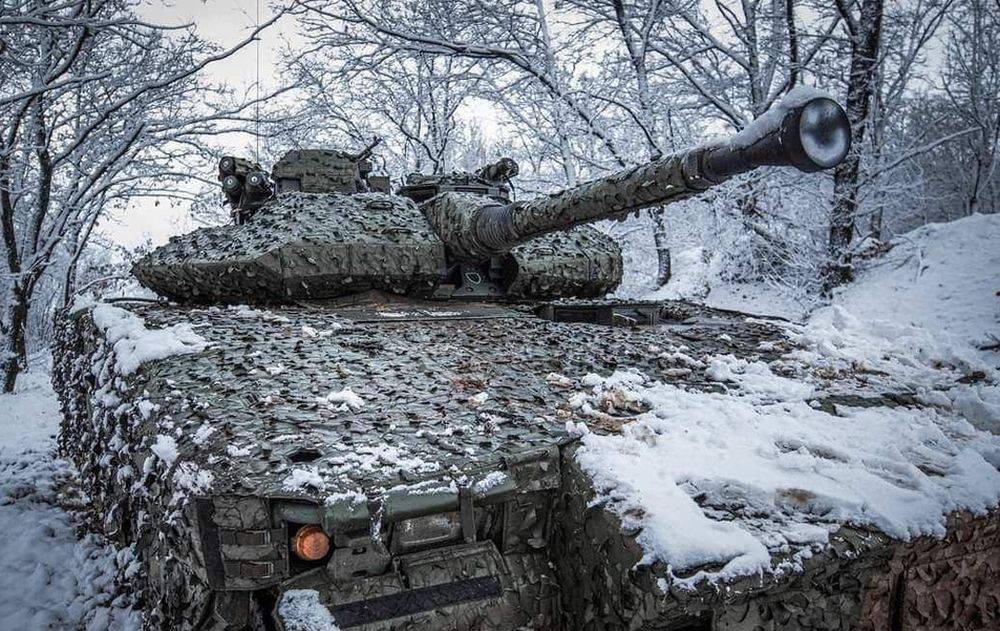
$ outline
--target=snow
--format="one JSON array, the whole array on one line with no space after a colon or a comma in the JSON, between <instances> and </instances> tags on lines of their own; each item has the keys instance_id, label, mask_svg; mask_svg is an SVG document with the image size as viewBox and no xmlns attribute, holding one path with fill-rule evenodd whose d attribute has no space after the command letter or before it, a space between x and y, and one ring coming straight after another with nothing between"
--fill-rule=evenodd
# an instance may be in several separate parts
<instances>
[{"instance_id":1,"label":"snow","mask_svg":"<svg viewBox=\"0 0 1000 631\"><path fill-rule=\"evenodd\" d=\"M210 436L216 429L208 423L204 423L196 430L192 438L194 444L199 446L204 445Z\"/></svg>"},{"instance_id":2,"label":"snow","mask_svg":"<svg viewBox=\"0 0 1000 631\"><path fill-rule=\"evenodd\" d=\"M283 488L288 491L302 491L309 487L320 490L324 489L326 485L316 466L307 466L303 467L293 468L283 480Z\"/></svg>"},{"instance_id":3,"label":"snow","mask_svg":"<svg viewBox=\"0 0 1000 631\"><path fill-rule=\"evenodd\" d=\"M651 410L624 426L621 435L584 434L577 459L594 481L600 499L629 526L642 526L638 539L647 554L646 563L662 559L676 575L704 564L723 564L721 571L697 573L678 582L726 578L771 570L768 538L792 528L800 539L805 527L846 523L871 525L895 537L906 538L923 534L943 535L943 515L960 507L981 512L1000 501L1000 474L990 462L1000 454L1000 439L978 431L960 418L934 410L870 408L841 410L838 417L810 407L793 388L784 400L763 404L752 394L690 392L673 385L658 383L648 386L622 386L651 406ZM706 494L706 501L737 497L758 516L765 515L774 523L759 533L737 521L713 520L693 498L694 494Z\"/></svg>"},{"instance_id":4,"label":"snow","mask_svg":"<svg viewBox=\"0 0 1000 631\"><path fill-rule=\"evenodd\" d=\"M746 147L751 145L779 127L782 121L789 111L806 103L814 98L825 98L833 100L832 96L822 90L809 86L800 85L790 91L774 104L762 115L753 121L731 139L728 143L734 146Z\"/></svg>"},{"instance_id":5,"label":"snow","mask_svg":"<svg viewBox=\"0 0 1000 631\"><path fill-rule=\"evenodd\" d=\"M485 494L496 487L507 482L509 478L506 472L502 471L492 471L474 484L473 489L478 494Z\"/></svg>"},{"instance_id":6,"label":"snow","mask_svg":"<svg viewBox=\"0 0 1000 631\"><path fill-rule=\"evenodd\" d=\"M154 454L168 466L172 464L178 458L178 450L176 441L173 437L161 434L156 436L155 442L149 447Z\"/></svg>"},{"instance_id":7,"label":"snow","mask_svg":"<svg viewBox=\"0 0 1000 631\"><path fill-rule=\"evenodd\" d=\"M328 495L324 500L325 504L330 505L342 502L349 503L353 506L362 503L367 502L367 496L359 491L347 491Z\"/></svg>"},{"instance_id":8,"label":"snow","mask_svg":"<svg viewBox=\"0 0 1000 631\"><path fill-rule=\"evenodd\" d=\"M42 446L53 442L58 430L60 414L58 403L52 390L46 367L39 366L30 372L23 373L18 379L16 393L12 395L0 394L0 410L4 410L0 417L0 457L14 456L28 450L35 450Z\"/></svg>"},{"instance_id":9,"label":"snow","mask_svg":"<svg viewBox=\"0 0 1000 631\"><path fill-rule=\"evenodd\" d=\"M316 590L302 589L294 589L284 593L278 605L278 613L288 631L339 631L332 616L327 608L320 602L319 594Z\"/></svg>"},{"instance_id":10,"label":"snow","mask_svg":"<svg viewBox=\"0 0 1000 631\"><path fill-rule=\"evenodd\" d=\"M761 401L771 401L791 398L802 400L814 393L815 389L812 385L796 380L775 375L767 364L761 361L749 361L729 354L711 358L705 373L708 378L718 381L731 383L740 388L742 396Z\"/></svg>"},{"instance_id":11,"label":"snow","mask_svg":"<svg viewBox=\"0 0 1000 631\"><path fill-rule=\"evenodd\" d=\"M801 319L811 305L803 304L788 292L780 288L723 281L725 260L722 256L710 256L704 247L698 246L678 250L672 257L672 273L669 282L659 288L640 295L642 300L689 300L702 303L716 308L737 310L767 316L775 316L790 319Z\"/></svg>"},{"instance_id":12,"label":"snow","mask_svg":"<svg viewBox=\"0 0 1000 631\"><path fill-rule=\"evenodd\" d=\"M926 226L904 236L893 250L836 295L833 304L815 311L803 325L784 324L788 336L801 347L772 364L726 355L705 358L706 376L726 386L724 392L702 392L653 381L624 367L608 377L589 375L580 382L585 389L567 395L571 406L585 411L603 408L603 400L641 400L648 410L624 425L620 435L594 433L580 423L567 422L567 433L581 438L577 460L594 481L597 503L617 514L627 528L637 529L645 563L666 562L669 579L662 584L689 587L702 580L715 581L789 569L773 560L778 552L790 556L792 570L803 559L822 550L832 532L846 523L873 527L899 539L944 534L944 516L960 509L980 514L1000 504L1000 395L996 352L986 350L999 336L997 291L1000 287L1000 215L971 217L948 224ZM923 406L849 408L838 404L832 412L811 399L829 390L851 393L870 394L892 389L913 392ZM835 375L859 375L869 390Z\"/></svg>"},{"instance_id":13,"label":"snow","mask_svg":"<svg viewBox=\"0 0 1000 631\"><path fill-rule=\"evenodd\" d=\"M704 247L691 247L679 251L671 257L671 278L669 282L658 289L643 297L648 300L687 300L703 298L707 296L711 289L711 277L710 258L707 251Z\"/></svg>"},{"instance_id":14,"label":"snow","mask_svg":"<svg viewBox=\"0 0 1000 631\"><path fill-rule=\"evenodd\" d=\"M116 357L118 372L125 376L132 375L142 363L165 358L174 355L202 352L208 345L206 340L193 331L189 324L178 324L162 329L147 329L142 318L124 309L107 304L98 304L93 307L92 315L95 325L102 331L113 346Z\"/></svg>"},{"instance_id":15,"label":"snow","mask_svg":"<svg viewBox=\"0 0 1000 631\"><path fill-rule=\"evenodd\" d=\"M339 391L332 392L326 396L317 399L317 403L324 405L330 408L345 411L349 409L353 411L361 410L365 404L363 399L349 388L345 388Z\"/></svg>"},{"instance_id":16,"label":"snow","mask_svg":"<svg viewBox=\"0 0 1000 631\"><path fill-rule=\"evenodd\" d=\"M997 214L985 215L976 214L953 222L929 224L896 238L890 251L882 257L861 266L857 280L838 291L834 302L862 320L882 320L919 326L937 335L942 331L958 337L974 346L995 345L1000 334L1000 298L995 294L1000 288L1000 249L996 245L1000 236L1000 219ZM703 246L678 250L673 256L671 281L641 298L649 300L689 299L715 307L801 320L814 305L778 288L723 281L723 257L707 257Z\"/></svg>"},{"instance_id":17,"label":"snow","mask_svg":"<svg viewBox=\"0 0 1000 631\"><path fill-rule=\"evenodd\" d=\"M567 421L567 432L580 438L579 463L593 478L598 502L637 530L647 563L662 559L671 571L663 588L789 569L773 563L775 553L786 554L795 563L823 549L833 532L844 523L865 524L899 538L943 534L943 515L962 508L981 513L1000 503L1000 401L996 352L984 349L997 342L1000 277L1000 215L975 215L949 224L929 225L901 237L889 253L860 272L857 281L837 293L833 304L814 312L802 325L784 324L788 337L800 347L774 364L726 355L695 359L672 349L666 356L717 381L723 392L701 392L654 381L626 366L611 375L587 375L578 380L554 372L547 377L579 410L648 409L624 424L621 435L599 433L578 422ZM73 467L53 456L60 409L43 368L23 374L16 393L0 397L0 566L0 620L5 628L139 629L140 617L127 596L115 594L115 577L140 571L129 549L118 551L93 534L78 538L82 523L76 511L86 500L73 491ZM205 349L205 341L183 326L150 331L139 317L113 305L93 305L94 320L114 345L119 371L131 374L145 361ZM289 470L285 488L321 490L347 471L368 471L389 463L407 472L430 473L441 468L389 445L343 453L322 473L312 466ZM912 391L925 407L820 408L812 399L829 386L817 376L852 372ZM288 629L336 629L334 621L313 590L291 590L282 599L278 609ZM191 462L176 462L176 438L160 433L150 448L159 460L174 465L173 480L177 488L199 493L211 487L212 475ZM364 400L348 388L321 398L323 404L357 410ZM480 494L505 480L495 471L474 484ZM367 501L361 493L332 494L327 501ZM237 315L287 320L282 316L242 308ZM685 259L697 275L705 257L695 252ZM206 423L196 431L197 442L206 443L214 429ZM745 286L755 300L768 298L758 287ZM151 403L139 401L139 410L152 411ZM707 300L712 302L721 286L713 286Z\"/></svg>"},{"instance_id":18,"label":"snow","mask_svg":"<svg viewBox=\"0 0 1000 631\"><path fill-rule=\"evenodd\" d=\"M181 462L174 471L172 478L173 485L176 490L171 498L171 506L181 505L191 494L206 494L211 488L214 478L212 472L199 468L194 462Z\"/></svg>"},{"instance_id":19,"label":"snow","mask_svg":"<svg viewBox=\"0 0 1000 631\"><path fill-rule=\"evenodd\" d=\"M484 391L471 396L468 398L468 402L471 407L481 407L489 398L489 393Z\"/></svg>"},{"instance_id":20,"label":"snow","mask_svg":"<svg viewBox=\"0 0 1000 631\"><path fill-rule=\"evenodd\" d=\"M562 388L571 387L573 383L572 379L564 375L550 371L546 377L546 381L551 385Z\"/></svg>"},{"instance_id":21,"label":"snow","mask_svg":"<svg viewBox=\"0 0 1000 631\"><path fill-rule=\"evenodd\" d=\"M872 267L862 271L857 282L844 288L836 297L836 302L860 319L885 321L921 327L939 336L944 332L973 347L995 344L1000 340L1000 248L1000 215L981 215L977 214L953 222L925 225L897 239L892 250ZM996 353L985 353L985 357L996 363Z\"/></svg>"},{"instance_id":22,"label":"snow","mask_svg":"<svg viewBox=\"0 0 1000 631\"><path fill-rule=\"evenodd\" d=\"M43 368L21 375L16 393L0 395L0 480L0 530L4 535L0 542L0 620L4 629L36 629L137 630L141 628L140 614L132 609L129 597L115 595L114 582L118 572L135 572L136 568L128 549L118 552L95 535L76 537L83 524L74 511L84 500L72 494L73 469L69 463L53 458L54 440L60 417L58 403Z\"/></svg>"},{"instance_id":23,"label":"snow","mask_svg":"<svg viewBox=\"0 0 1000 631\"><path fill-rule=\"evenodd\" d=\"M253 452L253 448L250 444L243 447L239 447L235 445L228 445L226 450L228 455L231 457L237 458L249 456Z\"/></svg>"}]
</instances>

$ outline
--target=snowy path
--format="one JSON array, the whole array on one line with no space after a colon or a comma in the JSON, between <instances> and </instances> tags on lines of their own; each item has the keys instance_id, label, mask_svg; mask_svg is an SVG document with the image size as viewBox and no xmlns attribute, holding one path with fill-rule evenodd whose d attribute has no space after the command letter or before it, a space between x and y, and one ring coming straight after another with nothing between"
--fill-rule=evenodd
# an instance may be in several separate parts
<instances>
[{"instance_id":1,"label":"snowy path","mask_svg":"<svg viewBox=\"0 0 1000 631\"><path fill-rule=\"evenodd\" d=\"M79 525L74 515L63 507L80 500L65 492L64 483L72 472L68 464L53 457L54 437L58 429L60 412L47 375L40 371L21 376L16 394L0 396L0 534L0 629L85 629L90 630L139 629L138 617L121 598L115 602L112 589L118 563L128 561L91 534L79 541L76 534Z\"/></svg>"}]
</instances>

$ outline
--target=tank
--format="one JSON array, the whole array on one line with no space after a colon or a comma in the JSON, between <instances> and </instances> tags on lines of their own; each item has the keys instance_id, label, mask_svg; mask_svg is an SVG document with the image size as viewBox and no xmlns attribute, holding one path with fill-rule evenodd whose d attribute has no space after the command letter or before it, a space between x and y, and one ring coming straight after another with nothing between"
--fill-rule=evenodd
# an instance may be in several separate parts
<instances>
[{"instance_id":1,"label":"tank","mask_svg":"<svg viewBox=\"0 0 1000 631\"><path fill-rule=\"evenodd\" d=\"M765 165L788 165L809 173L840 163L850 146L847 118L837 103L818 97L776 118L763 119L732 141L694 148L546 197L512 202L510 182L518 170L515 162L506 158L472 173L431 176L411 174L395 196L381 191L370 182L369 148L356 156L340 151L292 151L273 166L274 196L259 166L230 156L221 160L219 176L238 225L203 229L174 239L135 264L134 273L143 284L174 301L214 304L251 303L259 304L332 299L377 290L408 298L442 300L473 297L495 301L541 300L602 297L618 285L622 275L621 252L613 240L587 224L697 195L735 175Z\"/></svg>"},{"instance_id":2,"label":"tank","mask_svg":"<svg viewBox=\"0 0 1000 631\"><path fill-rule=\"evenodd\" d=\"M138 261L132 270L140 282L169 301L123 301L77 309L64 317L57 343L55 379L65 414L59 448L77 464L99 529L135 554L137 569L125 577L140 593L149 629L623 629L706 630L884 628L898 594L888 569L902 548L884 536L844 525L825 552L798 557L794 545L773 552L776 568L794 556L802 567L731 585L702 585L688 591L668 587L669 568L644 564L636 530L594 502L594 486L577 462L575 423L587 421L594 431L617 432L642 404L625 402L595 415L572 403L572 393L591 373L608 374L624 364L655 379L681 380L689 389L719 389L706 367L686 364L685 356L726 355L774 360L793 345L780 323L680 302L631 302L606 299L622 279L622 254L614 240L589 224L695 196L737 174L770 164L812 173L840 164L849 149L849 125L839 104L816 97L770 113L733 138L693 148L549 196L515 200L516 162L505 158L471 173L413 175L393 194L386 177L372 175L372 145L357 153L337 150L290 151L267 173L257 163L229 156L220 161L218 177L234 222L176 237ZM955 526L956 542L990 525L969 517ZM725 519L747 519L732 506L713 509ZM835 394L816 395L816 406L837 404Z\"/></svg>"}]
</instances>

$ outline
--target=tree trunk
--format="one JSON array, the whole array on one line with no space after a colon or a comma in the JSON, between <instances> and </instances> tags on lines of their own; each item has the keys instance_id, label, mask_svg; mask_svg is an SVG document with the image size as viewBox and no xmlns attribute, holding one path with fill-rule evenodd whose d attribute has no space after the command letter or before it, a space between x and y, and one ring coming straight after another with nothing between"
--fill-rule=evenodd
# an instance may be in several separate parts
<instances>
[{"instance_id":1,"label":"tree trunk","mask_svg":"<svg viewBox=\"0 0 1000 631\"><path fill-rule=\"evenodd\" d=\"M977 213L979 209L979 205L981 182L983 182L985 169L981 158L977 158L975 171L972 185L972 189L968 196L967 205L967 216Z\"/></svg>"},{"instance_id":2,"label":"tree trunk","mask_svg":"<svg viewBox=\"0 0 1000 631\"><path fill-rule=\"evenodd\" d=\"M847 114L852 130L852 148L846 159L836 167L834 174L834 206L831 219L828 244L829 264L824 283L824 292L828 294L834 288L851 280L853 273L850 248L852 243L860 189L859 176L865 131L875 84L875 74L877 68L883 7L883 0L863 0L859 18L852 22L854 26L851 35L851 63L847 99Z\"/></svg>"},{"instance_id":3,"label":"tree trunk","mask_svg":"<svg viewBox=\"0 0 1000 631\"><path fill-rule=\"evenodd\" d=\"M654 242L657 258L657 272L655 282L656 287L661 287L669 281L671 276L671 256L668 239L665 228L663 224L663 207L655 209L650 209L649 214L651 220L653 224L653 232Z\"/></svg>"},{"instance_id":4,"label":"tree trunk","mask_svg":"<svg viewBox=\"0 0 1000 631\"><path fill-rule=\"evenodd\" d=\"M13 303L8 307L9 319L9 335L5 341L0 360L3 372L3 393L13 392L18 375L25 369L27 362L26 332L28 313L28 301L26 295L16 287L13 290Z\"/></svg>"},{"instance_id":5,"label":"tree trunk","mask_svg":"<svg viewBox=\"0 0 1000 631\"><path fill-rule=\"evenodd\" d=\"M788 42L788 90L790 91L799 84L799 66L800 62L799 58L798 35L795 20L794 11L795 9L794 0L786 0L785 5L785 14Z\"/></svg>"}]
</instances>

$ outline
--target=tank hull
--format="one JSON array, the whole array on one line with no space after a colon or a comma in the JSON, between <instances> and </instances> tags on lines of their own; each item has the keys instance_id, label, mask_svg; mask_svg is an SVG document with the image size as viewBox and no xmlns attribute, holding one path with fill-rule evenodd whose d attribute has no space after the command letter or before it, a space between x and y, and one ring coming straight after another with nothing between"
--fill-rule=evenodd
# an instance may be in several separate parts
<instances>
[{"instance_id":1,"label":"tank hull","mask_svg":"<svg viewBox=\"0 0 1000 631\"><path fill-rule=\"evenodd\" d=\"M145 570L132 577L146 607L148 629L288 628L280 610L287 595L310 589L343 629L802 629L822 631L884 628L886 619L921 620L924 628L989 628L997 599L998 514L953 516L948 537L901 543L875 532L843 526L801 570L686 590L665 587L666 568L643 564L636 533L594 500L595 490L574 456L578 443L566 421L587 421L595 432L617 432L635 410L593 418L568 405L572 387L590 373L608 374L623 365L663 380L681 380L692 389L719 388L704 369L681 371L682 363L649 349L685 346L693 356L730 354L773 361L792 347L780 323L685 304L557 303L543 305L389 302L374 296L349 306L314 303L263 311L244 307L198 309L128 303L94 314L99 307L69 314L60 330L54 375L65 413L59 449L78 466L96 520L106 535L135 550ZM147 331L198 335L199 346L138 365L128 359L140 340L120 327L138 317ZM290 536L304 524L316 524L331 536L332 552L318 562L301 562L290 551ZM926 593L948 593L934 596L935 611L926 608Z\"/></svg>"}]
</instances>

